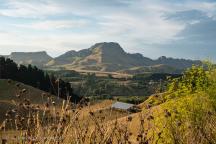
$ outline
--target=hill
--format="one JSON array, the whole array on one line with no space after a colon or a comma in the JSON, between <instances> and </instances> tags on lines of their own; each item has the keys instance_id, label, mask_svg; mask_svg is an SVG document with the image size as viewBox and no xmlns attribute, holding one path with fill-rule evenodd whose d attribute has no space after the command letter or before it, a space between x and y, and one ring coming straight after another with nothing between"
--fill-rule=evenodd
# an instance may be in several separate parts
<instances>
[{"instance_id":1,"label":"hill","mask_svg":"<svg viewBox=\"0 0 216 144\"><path fill-rule=\"evenodd\" d=\"M29 64L34 65L39 67L43 67L44 65L45 64L52 60L52 56L51 58L45 51L40 51L42 52L13 52L8 56L7 57L13 60L18 64L28 65Z\"/></svg>"},{"instance_id":2,"label":"hill","mask_svg":"<svg viewBox=\"0 0 216 144\"><path fill-rule=\"evenodd\" d=\"M176 68L177 69L184 69L189 68L193 65L197 65L201 64L201 62L197 60L181 59L168 58L164 56L163 56L159 57L159 58L155 60L155 63L163 65L165 65Z\"/></svg>"},{"instance_id":3,"label":"hill","mask_svg":"<svg viewBox=\"0 0 216 144\"><path fill-rule=\"evenodd\" d=\"M66 82L60 79L58 79L53 75L48 75L48 73L40 69L39 69L35 66L28 65L28 66L21 65L17 65L14 61L8 58L0 57L0 79L11 79L17 81L22 82L25 84L30 85L36 88L38 88L44 91L49 92L56 95L59 95L61 98L68 99L67 95L73 96L73 98L69 100L74 101L79 101L80 97L75 95L73 92L73 90L69 82Z\"/></svg>"},{"instance_id":4,"label":"hill","mask_svg":"<svg viewBox=\"0 0 216 144\"><path fill-rule=\"evenodd\" d=\"M194 95L190 95L183 97L169 100L165 102L162 102L163 97L167 94L158 97L157 95L152 96L141 105L142 112L133 114L124 118L118 118L119 123L127 125L127 117L131 117L131 121L128 127L128 131L130 131L133 135L130 136L130 141L133 143L141 142L156 143L180 143L184 144L195 143L199 143L203 144L210 143L215 143L216 141L215 132L216 134L214 121L216 120L215 116L215 110L211 100L209 96L196 94Z\"/></svg>"},{"instance_id":5,"label":"hill","mask_svg":"<svg viewBox=\"0 0 216 144\"><path fill-rule=\"evenodd\" d=\"M28 100L35 105L44 105L47 101L48 97L54 101L55 101L57 105L60 105L62 103L62 99L61 98L59 99L55 96L54 95L50 95L47 93L43 91L25 84L18 82L10 80L8 80L0 79L0 115L1 115L0 119L1 123L4 118L5 120L5 114L9 109L14 108L16 107L16 103L13 101L19 101L19 97L23 97L21 98L24 99Z\"/></svg>"},{"instance_id":6,"label":"hill","mask_svg":"<svg viewBox=\"0 0 216 144\"><path fill-rule=\"evenodd\" d=\"M78 51L71 50L55 58L50 57L45 51L37 52L13 52L8 56L3 56L14 60L17 64L30 65L28 64L34 65L38 67L50 70L56 70L63 69L70 70L83 71L90 72L88 71L105 72L116 72L121 73L136 74L148 72L153 72L176 73L180 73L193 65L200 65L202 61L194 60L181 59L169 58L163 56L155 60L145 57L139 53L135 53L133 54L125 52L123 48L117 43L113 42L103 42L101 43L97 43L89 48Z\"/></svg>"},{"instance_id":7,"label":"hill","mask_svg":"<svg viewBox=\"0 0 216 144\"><path fill-rule=\"evenodd\" d=\"M75 51L70 51L56 58L50 63L48 63L49 66L61 64L65 64L65 67L72 69L92 70L103 71L110 71L112 72L140 65L146 65L147 63L151 63L151 59L145 58L142 55L138 54L129 54L124 51L118 43L115 43L111 42L109 43L98 43L94 45L88 49L85 49L77 52ZM144 62L143 59L147 59Z\"/></svg>"},{"instance_id":8,"label":"hill","mask_svg":"<svg viewBox=\"0 0 216 144\"><path fill-rule=\"evenodd\" d=\"M76 51L72 50L65 53L66 54L61 55L58 57L52 60L46 64L46 66L61 65L69 64L72 63L77 60L85 57L91 54L91 51L88 49L83 49L85 50Z\"/></svg>"},{"instance_id":9,"label":"hill","mask_svg":"<svg viewBox=\"0 0 216 144\"><path fill-rule=\"evenodd\" d=\"M194 67L186 71L183 76L171 80L166 92L157 94L150 96L143 104L138 105L142 111L133 111L137 113L131 113L131 110L126 111L118 109L114 109L110 108L113 101L108 100L92 105L87 104L83 105L78 105L76 109L68 110L68 104L63 104L61 111L60 118L55 117L54 126L53 123L53 118L49 112L44 114L46 115L48 120L37 118L33 123L33 125L28 124L28 130L23 132L22 136L26 137L26 134L29 134L31 138L38 138L50 136L57 138L61 137L61 142L64 143L74 142L85 143L116 143L120 142L129 143L170 143L199 144L216 143L216 134L215 115L216 99L215 95L216 89L216 78L215 80L216 69L211 65L207 71L202 67ZM2 131L3 136L7 138L7 131ZM33 118L39 114L32 113ZM51 112L53 108L46 108ZM59 142L59 139L55 139L54 142ZM46 142L50 142L49 139L45 139ZM22 124L21 128L26 128ZM137 109L137 105L133 108ZM27 117L28 122L30 118ZM54 116L56 111L54 110Z\"/></svg>"},{"instance_id":10,"label":"hill","mask_svg":"<svg viewBox=\"0 0 216 144\"><path fill-rule=\"evenodd\" d=\"M142 112L131 115L131 122L129 127L129 131L134 134L130 137L133 144L134 143L138 142L158 143L200 143L204 144L209 143L216 143L216 130L215 132L216 127L215 122L216 118L215 115L216 113L215 108L216 104L215 89L216 85L215 72L215 68L204 71L203 68L197 68L193 67L193 68L186 72L181 78L175 79L169 83L168 89L165 93L155 94L149 97L146 101L139 105L142 110ZM118 122L127 124L126 118L120 118ZM143 128L140 130L138 129Z\"/></svg>"},{"instance_id":11,"label":"hill","mask_svg":"<svg viewBox=\"0 0 216 144\"><path fill-rule=\"evenodd\" d=\"M51 61L46 65L49 69L50 67L55 68L57 67L60 68L79 70L101 71L112 72L120 72L133 73L154 72L154 71L159 72L170 72L174 73L176 72L180 72L184 69L191 67L193 64L197 65L202 63L200 61L196 61L181 59L166 58L165 56L159 58L155 60L145 57L141 54L137 53L134 54L126 53L123 49L118 43L110 42L104 42L102 43L98 43L87 49L79 51L70 51L56 58Z\"/></svg>"},{"instance_id":12,"label":"hill","mask_svg":"<svg viewBox=\"0 0 216 144\"><path fill-rule=\"evenodd\" d=\"M117 43L113 42L100 42L102 43L97 43L89 48L78 51L71 50L55 58L50 57L45 51L37 52L13 52L8 56L3 56L14 60L18 64L28 65L29 64L34 65L41 68L52 70L57 70L62 69L82 71L84 70L86 71L109 72L116 72L133 74L149 72L164 72L177 73L181 72L187 68L191 67L193 65L200 65L202 61L194 60L180 59L168 58L163 56L155 60L145 57L139 53L135 53L133 54L125 52L123 48Z\"/></svg>"}]
</instances>

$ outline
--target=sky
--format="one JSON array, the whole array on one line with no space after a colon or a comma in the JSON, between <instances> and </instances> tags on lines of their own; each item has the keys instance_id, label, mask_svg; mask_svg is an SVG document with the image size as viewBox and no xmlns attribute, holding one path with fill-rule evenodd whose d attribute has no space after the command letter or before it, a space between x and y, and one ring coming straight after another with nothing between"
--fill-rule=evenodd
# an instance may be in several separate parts
<instances>
[{"instance_id":1,"label":"sky","mask_svg":"<svg viewBox=\"0 0 216 144\"><path fill-rule=\"evenodd\" d=\"M133 53L140 53L147 57L155 59L161 56L192 59L205 59L216 60L216 0L0 0L0 55L7 55L15 51L27 52L32 51L47 51L51 56L55 57L60 55L69 50L78 50L88 48L94 44L100 42L118 42L124 48L126 52Z\"/></svg>"}]
</instances>

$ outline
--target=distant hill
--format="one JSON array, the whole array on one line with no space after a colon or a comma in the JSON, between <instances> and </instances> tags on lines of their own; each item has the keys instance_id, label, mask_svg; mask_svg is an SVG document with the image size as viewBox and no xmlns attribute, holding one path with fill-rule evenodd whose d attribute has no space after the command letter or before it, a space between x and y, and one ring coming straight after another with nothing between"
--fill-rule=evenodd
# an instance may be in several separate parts
<instances>
[{"instance_id":1,"label":"distant hill","mask_svg":"<svg viewBox=\"0 0 216 144\"><path fill-rule=\"evenodd\" d=\"M183 69L188 68L192 66L193 64L197 65L202 63L200 62L202 61L196 60L180 59L168 58L164 56L159 57L156 61L155 59L155 63L160 64L166 65L172 67L178 68L179 69Z\"/></svg>"},{"instance_id":2,"label":"distant hill","mask_svg":"<svg viewBox=\"0 0 216 144\"><path fill-rule=\"evenodd\" d=\"M77 60L81 58L83 58L91 54L91 51L89 49L85 49L83 50L77 51L79 52L72 50L73 51L69 51L62 55L52 60L46 64L47 66L60 65L70 64Z\"/></svg>"},{"instance_id":3,"label":"distant hill","mask_svg":"<svg viewBox=\"0 0 216 144\"><path fill-rule=\"evenodd\" d=\"M40 51L42 52L13 52L7 57L13 60L18 64L29 65L27 64L35 65L39 67L43 67L44 65L45 64L52 60L52 56L51 58L45 51Z\"/></svg>"},{"instance_id":4,"label":"distant hill","mask_svg":"<svg viewBox=\"0 0 216 144\"><path fill-rule=\"evenodd\" d=\"M140 54L129 54L124 51L118 43L111 42L109 43L98 43L94 45L88 49L85 49L77 52L75 51L70 51L54 59L52 62L48 63L49 66L63 64L70 68L86 70L108 71L112 71L111 72L129 68L132 67L141 65L145 65L153 62L152 61L151 59L145 58Z\"/></svg>"},{"instance_id":5,"label":"distant hill","mask_svg":"<svg viewBox=\"0 0 216 144\"><path fill-rule=\"evenodd\" d=\"M117 43L113 42L104 42L100 43L97 43L89 48L78 51L71 50L55 58L50 57L45 51L37 52L13 52L8 56L4 56L13 59L16 63L20 64L29 65L27 64L35 65L38 67L48 69L52 69L83 70L88 71L111 72L118 72L134 74L148 72L163 72L168 73L166 72L173 73L180 72L187 68L191 67L193 65L197 65L201 64L201 61L198 61L182 59L166 58L168 57L163 56L155 60L145 57L142 54L138 53L133 54L125 52L123 48Z\"/></svg>"},{"instance_id":6,"label":"distant hill","mask_svg":"<svg viewBox=\"0 0 216 144\"><path fill-rule=\"evenodd\" d=\"M98 43L87 49L79 51L70 51L56 58L49 62L46 66L49 67L59 67L68 69L89 70L97 71L118 72L132 73L154 72L171 72L176 73L174 72L179 72L183 69L190 67L194 64L197 65L202 63L199 61L195 61L183 59L179 59L169 58L163 56L155 60L145 57L141 54L137 53L134 54L126 53L123 49L118 43L110 42L104 42L102 43Z\"/></svg>"}]
</instances>

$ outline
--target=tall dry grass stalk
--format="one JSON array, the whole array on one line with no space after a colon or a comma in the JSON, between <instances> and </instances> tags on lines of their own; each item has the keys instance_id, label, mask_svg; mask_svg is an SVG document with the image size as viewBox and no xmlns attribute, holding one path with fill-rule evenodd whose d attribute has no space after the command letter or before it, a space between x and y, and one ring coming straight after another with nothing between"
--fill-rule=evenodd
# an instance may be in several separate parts
<instances>
[{"instance_id":1,"label":"tall dry grass stalk","mask_svg":"<svg viewBox=\"0 0 216 144\"><path fill-rule=\"evenodd\" d=\"M44 100L43 104L32 104L28 97L26 89L19 89L15 96L13 102L16 107L7 111L5 115L6 118L1 126L0 138L2 143L39 144L58 144L62 143L69 144L97 144L95 143L104 144L110 144L114 143L119 144L126 144L137 143L141 144L156 143L173 143L180 144L201 143L205 144L209 143L213 144L216 143L216 134L215 111L204 111L202 108L197 108L197 106L192 106L195 108L187 112L192 112L186 117L182 117L177 110L163 109L156 106L154 107L146 107L144 111L133 115L128 115L120 119L116 115L116 118L108 119L107 117L112 115L112 113L108 113L107 110L93 110L89 108L90 103L86 99L82 99L79 104L72 104L70 101L70 97L62 102L61 107L48 93L43 93L42 96ZM12 130L15 132L14 135L7 135L8 131ZM196 102L198 103L204 100L203 99ZM138 125L137 127L133 126L136 124ZM87 112L86 117L84 112Z\"/></svg>"},{"instance_id":2,"label":"tall dry grass stalk","mask_svg":"<svg viewBox=\"0 0 216 144\"><path fill-rule=\"evenodd\" d=\"M88 116L83 118L82 114L83 112L83 108L90 106L86 99L82 99L79 104L72 104L69 96L67 100L63 100L62 105L57 105L53 98L49 94L45 93L41 94L44 100L43 104L32 104L28 97L26 89L18 89L18 90L14 98L13 102L16 107L7 111L5 115L6 119L4 121L1 126L1 134L7 133L10 129L16 132L13 136L8 137L7 135L1 136L1 142L4 143L44 143L48 144L59 143L120 143L130 143L129 138L129 134L127 126L123 124L118 123L117 119L109 122L107 122L106 117L106 113L104 113L104 110L94 111L89 110ZM16 85L19 87L19 84Z\"/></svg>"}]
</instances>

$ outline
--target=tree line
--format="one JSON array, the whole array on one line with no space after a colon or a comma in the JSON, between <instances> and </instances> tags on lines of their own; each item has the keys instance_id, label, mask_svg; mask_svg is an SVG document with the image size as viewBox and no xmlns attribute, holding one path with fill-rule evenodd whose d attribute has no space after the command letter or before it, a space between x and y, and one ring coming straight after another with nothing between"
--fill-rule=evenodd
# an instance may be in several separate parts
<instances>
[{"instance_id":1,"label":"tree line","mask_svg":"<svg viewBox=\"0 0 216 144\"><path fill-rule=\"evenodd\" d=\"M21 82L23 83L34 87L50 93L60 97L64 99L67 99L67 96L72 96L71 101L76 102L74 101L78 102L80 99L80 97L78 95L74 94L73 90L70 84L70 83L64 81L55 77L54 75L50 75L42 70L37 68L36 66L28 65L29 66L22 65L18 65L12 60L8 58L0 57L0 79L10 79Z\"/></svg>"}]
</instances>

